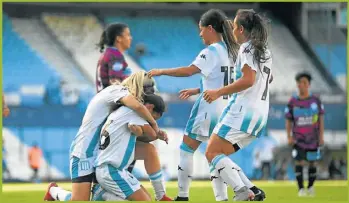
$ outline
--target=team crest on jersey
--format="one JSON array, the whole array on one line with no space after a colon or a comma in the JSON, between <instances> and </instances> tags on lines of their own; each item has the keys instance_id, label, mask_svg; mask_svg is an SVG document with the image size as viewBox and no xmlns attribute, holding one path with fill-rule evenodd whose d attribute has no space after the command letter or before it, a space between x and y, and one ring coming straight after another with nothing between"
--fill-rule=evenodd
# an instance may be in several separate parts
<instances>
[{"instance_id":1,"label":"team crest on jersey","mask_svg":"<svg viewBox=\"0 0 349 203\"><path fill-rule=\"evenodd\" d=\"M317 110L318 108L317 104L316 103L312 103L310 107L311 107L312 110Z\"/></svg>"},{"instance_id":2,"label":"team crest on jersey","mask_svg":"<svg viewBox=\"0 0 349 203\"><path fill-rule=\"evenodd\" d=\"M201 54L200 57L201 58L205 60L206 60L206 55L205 54Z\"/></svg>"},{"instance_id":3,"label":"team crest on jersey","mask_svg":"<svg viewBox=\"0 0 349 203\"><path fill-rule=\"evenodd\" d=\"M117 62L115 63L114 63L112 68L114 71L118 71L122 70L123 66L123 64L121 63Z\"/></svg>"}]
</instances>

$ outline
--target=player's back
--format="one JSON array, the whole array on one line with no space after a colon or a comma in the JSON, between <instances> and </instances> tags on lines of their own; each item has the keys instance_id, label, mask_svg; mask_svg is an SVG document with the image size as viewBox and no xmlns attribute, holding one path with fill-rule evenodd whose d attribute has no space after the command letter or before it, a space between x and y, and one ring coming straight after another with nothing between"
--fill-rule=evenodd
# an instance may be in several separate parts
<instances>
[{"instance_id":1,"label":"player's back","mask_svg":"<svg viewBox=\"0 0 349 203\"><path fill-rule=\"evenodd\" d=\"M239 53L234 68L234 82L242 77L242 68L246 64L256 72L255 81L252 87L240 92L233 94L229 101L228 105L223 112L221 119L226 124L238 130L255 135L262 133L266 125L268 117L269 107L269 82L272 71L271 67L272 65L272 60L268 49L266 53L269 58L265 63L258 64L253 58L254 49L250 45L248 41L240 46Z\"/></svg>"},{"instance_id":2,"label":"player's back","mask_svg":"<svg viewBox=\"0 0 349 203\"><path fill-rule=\"evenodd\" d=\"M71 149L71 155L81 158L88 158L94 156L96 151L97 146L99 139L99 134L102 127L106 119L115 105L118 100L128 94L128 90L124 87L120 85L111 85L100 92L93 97L89 104L87 108L80 127L78 132L72 144Z\"/></svg>"},{"instance_id":3,"label":"player's back","mask_svg":"<svg viewBox=\"0 0 349 203\"><path fill-rule=\"evenodd\" d=\"M142 118L135 112L127 107L123 106L118 109L110 114L102 130L100 143L98 155L96 161L96 166L100 166L104 164L110 164L117 168L121 169L126 167L133 161L135 144L136 142L136 136L132 134L128 128L128 124L134 124L136 119L141 122L137 124L144 124L147 122Z\"/></svg>"}]
</instances>

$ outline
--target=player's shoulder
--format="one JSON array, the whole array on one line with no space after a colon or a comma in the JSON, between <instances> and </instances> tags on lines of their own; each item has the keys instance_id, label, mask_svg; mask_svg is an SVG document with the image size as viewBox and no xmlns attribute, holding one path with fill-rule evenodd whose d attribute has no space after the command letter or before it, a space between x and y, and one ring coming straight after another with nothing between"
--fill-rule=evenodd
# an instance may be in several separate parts
<instances>
[{"instance_id":1,"label":"player's shoulder","mask_svg":"<svg viewBox=\"0 0 349 203\"><path fill-rule=\"evenodd\" d=\"M318 94L312 94L311 97L312 99L318 102L321 102L320 95Z\"/></svg>"},{"instance_id":2,"label":"player's shoulder","mask_svg":"<svg viewBox=\"0 0 349 203\"><path fill-rule=\"evenodd\" d=\"M118 49L110 47L108 47L105 51L103 55L104 59L108 61L123 60L124 60L124 56L123 55Z\"/></svg>"},{"instance_id":3,"label":"player's shoulder","mask_svg":"<svg viewBox=\"0 0 349 203\"><path fill-rule=\"evenodd\" d=\"M299 100L297 95L295 94L293 94L288 101L288 104L291 105L295 104L298 100Z\"/></svg>"},{"instance_id":4,"label":"player's shoulder","mask_svg":"<svg viewBox=\"0 0 349 203\"><path fill-rule=\"evenodd\" d=\"M111 120L119 120L121 118L127 118L125 117L129 118L130 116L134 116L134 111L131 109L125 106L123 106L119 107L116 111L115 109L109 116L108 119Z\"/></svg>"}]
</instances>

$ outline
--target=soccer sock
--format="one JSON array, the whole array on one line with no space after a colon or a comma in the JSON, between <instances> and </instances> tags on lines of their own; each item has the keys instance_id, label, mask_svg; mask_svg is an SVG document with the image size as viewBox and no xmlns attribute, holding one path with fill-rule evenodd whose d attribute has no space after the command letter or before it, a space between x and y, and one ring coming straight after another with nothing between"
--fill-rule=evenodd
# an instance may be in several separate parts
<instances>
[{"instance_id":1,"label":"soccer sock","mask_svg":"<svg viewBox=\"0 0 349 203\"><path fill-rule=\"evenodd\" d=\"M196 150L194 150L184 143L182 143L180 147L180 162L178 166L178 186L179 190L178 195L180 197L189 197L189 188L193 171L193 155L195 151Z\"/></svg>"},{"instance_id":2,"label":"soccer sock","mask_svg":"<svg viewBox=\"0 0 349 203\"><path fill-rule=\"evenodd\" d=\"M210 164L210 169L211 181L215 197L216 201L223 201L228 200L227 186L226 185L223 181L217 170Z\"/></svg>"},{"instance_id":3,"label":"soccer sock","mask_svg":"<svg viewBox=\"0 0 349 203\"><path fill-rule=\"evenodd\" d=\"M297 165L295 167L296 177L298 184L299 189L300 189L304 188L303 181L303 166Z\"/></svg>"},{"instance_id":4,"label":"soccer sock","mask_svg":"<svg viewBox=\"0 0 349 203\"><path fill-rule=\"evenodd\" d=\"M308 173L309 179L308 188L312 187L313 186L316 179L317 172L317 168L315 166L311 165L309 167Z\"/></svg>"},{"instance_id":5,"label":"soccer sock","mask_svg":"<svg viewBox=\"0 0 349 203\"><path fill-rule=\"evenodd\" d=\"M156 198L158 200L162 199L162 197L166 194L166 190L164 180L162 175L162 171L161 170L157 172L149 175L150 180L154 189Z\"/></svg>"},{"instance_id":6,"label":"soccer sock","mask_svg":"<svg viewBox=\"0 0 349 203\"><path fill-rule=\"evenodd\" d=\"M215 157L211 162L215 169L216 169L223 180L225 182L230 186L231 186L234 191L238 191L240 189L245 186L239 175L238 170L236 167L237 165L230 159L226 156L222 154L220 154Z\"/></svg>"},{"instance_id":7,"label":"soccer sock","mask_svg":"<svg viewBox=\"0 0 349 203\"><path fill-rule=\"evenodd\" d=\"M54 199L60 201L70 201L71 199L71 195L73 194L69 191L67 191L59 187L51 187L49 192Z\"/></svg>"}]
</instances>

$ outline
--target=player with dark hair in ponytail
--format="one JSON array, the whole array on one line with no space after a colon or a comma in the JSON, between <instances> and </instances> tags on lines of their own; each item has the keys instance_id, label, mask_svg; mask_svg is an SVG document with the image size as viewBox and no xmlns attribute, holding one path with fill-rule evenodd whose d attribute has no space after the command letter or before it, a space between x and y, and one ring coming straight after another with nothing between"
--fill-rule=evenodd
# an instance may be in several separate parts
<instances>
[{"instance_id":1,"label":"player with dark hair in ponytail","mask_svg":"<svg viewBox=\"0 0 349 203\"><path fill-rule=\"evenodd\" d=\"M108 25L106 29L102 33L100 40L97 46L102 54L99 59L97 67L96 78L96 88L98 93L105 88L112 84L116 84L120 83L127 77L131 74L131 70L125 60L123 53L131 47L132 38L129 27L125 24L121 23L115 23Z\"/></svg>"}]
</instances>

